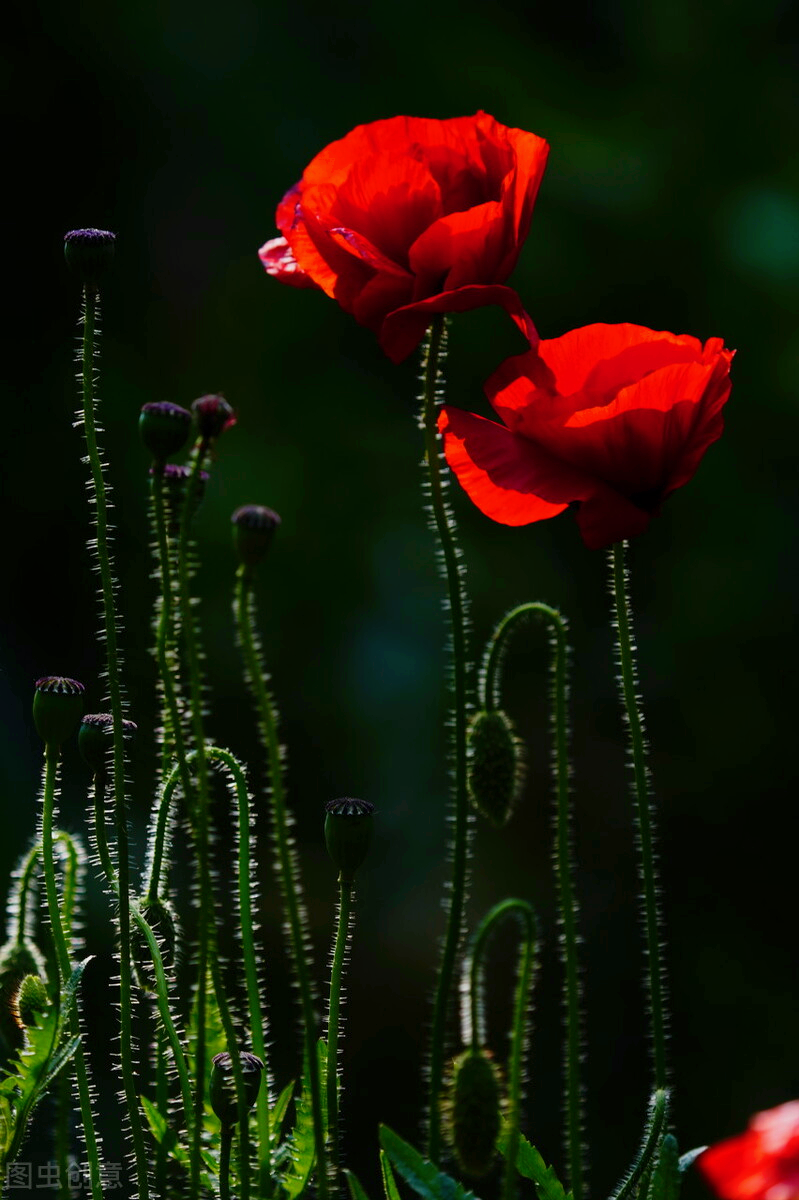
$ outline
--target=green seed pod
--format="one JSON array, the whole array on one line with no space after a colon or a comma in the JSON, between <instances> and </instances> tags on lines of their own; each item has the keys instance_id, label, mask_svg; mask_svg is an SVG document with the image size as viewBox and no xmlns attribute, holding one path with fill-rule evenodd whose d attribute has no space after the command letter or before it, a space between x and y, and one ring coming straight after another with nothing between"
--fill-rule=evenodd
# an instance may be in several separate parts
<instances>
[{"instance_id":1,"label":"green seed pod","mask_svg":"<svg viewBox=\"0 0 799 1200\"><path fill-rule=\"evenodd\" d=\"M37 1021L37 1014L46 1010L49 1003L49 999L43 979L37 974L27 974L22 980L12 1002L12 1012L20 1028L33 1027Z\"/></svg>"},{"instance_id":2,"label":"green seed pod","mask_svg":"<svg viewBox=\"0 0 799 1200\"><path fill-rule=\"evenodd\" d=\"M108 766L108 757L113 745L113 715L107 714L87 714L82 717L78 735L78 744L81 755L94 774L104 773ZM123 735L126 740L132 739L137 730L136 723L123 719Z\"/></svg>"},{"instance_id":3,"label":"green seed pod","mask_svg":"<svg viewBox=\"0 0 799 1200\"><path fill-rule=\"evenodd\" d=\"M152 902L142 904L142 914L158 940L164 969L168 970L174 965L178 936L178 928L175 913L170 903L162 898ZM157 992L157 982L148 943L136 925L132 922L131 935L134 968L138 984L143 991L153 994Z\"/></svg>"},{"instance_id":4,"label":"green seed pod","mask_svg":"<svg viewBox=\"0 0 799 1200\"><path fill-rule=\"evenodd\" d=\"M152 402L144 405L141 409L139 421L139 432L144 445L156 461L161 462L179 452L187 442L192 421L192 415L188 410L170 402Z\"/></svg>"},{"instance_id":5,"label":"green seed pod","mask_svg":"<svg viewBox=\"0 0 799 1200\"><path fill-rule=\"evenodd\" d=\"M232 1125L238 1122L238 1108L231 1056L227 1051L214 1056L210 1084L210 1103L215 1114L223 1125ZM240 1052L240 1057L246 1102L250 1108L256 1103L261 1086L264 1063L254 1054L247 1052Z\"/></svg>"},{"instance_id":6,"label":"green seed pod","mask_svg":"<svg viewBox=\"0 0 799 1200\"><path fill-rule=\"evenodd\" d=\"M521 743L508 716L501 710L481 710L472 717L468 732L469 761L468 784L470 799L474 807L496 827L500 828L507 823L521 791L524 780L524 763Z\"/></svg>"},{"instance_id":7,"label":"green seed pod","mask_svg":"<svg viewBox=\"0 0 799 1200\"><path fill-rule=\"evenodd\" d=\"M447 1136L459 1164L465 1174L474 1177L485 1176L493 1165L501 1122L502 1108L502 1089L500 1072L487 1051L467 1050L454 1060L444 1105L445 1125Z\"/></svg>"},{"instance_id":8,"label":"green seed pod","mask_svg":"<svg viewBox=\"0 0 799 1200\"><path fill-rule=\"evenodd\" d=\"M88 288L94 289L105 277L113 262L116 235L108 231L88 228L70 231L65 235L64 246L65 257L68 265Z\"/></svg>"},{"instance_id":9,"label":"green seed pod","mask_svg":"<svg viewBox=\"0 0 799 1200\"><path fill-rule=\"evenodd\" d=\"M234 548L240 563L246 567L255 566L265 557L277 528L281 522L279 515L269 508L256 505L249 505L238 508L232 515L233 535Z\"/></svg>"},{"instance_id":10,"label":"green seed pod","mask_svg":"<svg viewBox=\"0 0 799 1200\"><path fill-rule=\"evenodd\" d=\"M330 856L345 882L352 882L354 874L367 855L373 836L373 819L375 808L370 802L351 798L340 798L327 803L325 807L326 814L324 827L326 844Z\"/></svg>"},{"instance_id":11,"label":"green seed pod","mask_svg":"<svg viewBox=\"0 0 799 1200\"><path fill-rule=\"evenodd\" d=\"M83 684L75 680L63 677L43 677L36 681L33 708L33 716L37 731L46 745L61 746L73 733L80 720L85 689Z\"/></svg>"}]
</instances>

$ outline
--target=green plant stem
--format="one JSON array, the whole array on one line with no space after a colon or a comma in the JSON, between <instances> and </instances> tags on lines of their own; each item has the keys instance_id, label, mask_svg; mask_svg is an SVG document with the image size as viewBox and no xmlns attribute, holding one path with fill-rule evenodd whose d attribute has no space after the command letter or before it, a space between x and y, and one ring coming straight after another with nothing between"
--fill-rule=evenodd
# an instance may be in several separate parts
<instances>
[{"instance_id":1,"label":"green plant stem","mask_svg":"<svg viewBox=\"0 0 799 1200\"><path fill-rule=\"evenodd\" d=\"M49 744L45 749L45 766L42 796L43 801L42 820L42 866L45 883L48 911L61 987L67 983L71 974L71 956L62 922L55 872L53 852L53 831L59 748ZM98 1143L93 1118L87 1060L81 1039L74 1056L76 1079L93 1200L102 1200L102 1185ZM77 1003L69 1020L73 1035L81 1035Z\"/></svg>"},{"instance_id":2,"label":"green plant stem","mask_svg":"<svg viewBox=\"0 0 799 1200\"><path fill-rule=\"evenodd\" d=\"M568 702L568 622L559 611L541 602L529 602L510 610L498 624L487 646L480 682L482 704L487 708L500 707L501 668L509 637L521 621L533 615L543 618L549 626L552 649L552 693L551 716L554 744L556 806L555 811L555 871L561 936L559 950L564 973L565 1044L564 1053L564 1089L565 1141L571 1190L575 1200L582 1200L585 1184L585 1147L583 1137L583 1092L581 1078L583 1030L579 960L578 907L575 888L571 822Z\"/></svg>"},{"instance_id":3,"label":"green plant stem","mask_svg":"<svg viewBox=\"0 0 799 1200\"><path fill-rule=\"evenodd\" d=\"M628 1198L647 1195L647 1190L638 1186L645 1174L649 1171L666 1129L669 1098L668 1089L655 1090L650 1100L641 1148L625 1177L612 1194L611 1200L628 1200Z\"/></svg>"},{"instance_id":4,"label":"green plant stem","mask_svg":"<svg viewBox=\"0 0 799 1200\"><path fill-rule=\"evenodd\" d=\"M442 1077L446 1050L446 1027L451 1005L456 964L463 937L469 854L469 812L467 784L468 662L467 633L467 607L463 566L459 560L454 521L446 500L446 486L437 421L446 341L446 329L444 315L435 315L426 342L423 364L420 423L424 433L426 476L432 515L431 526L438 537L447 587L450 649L452 658L451 692L450 757L454 774L452 797L454 820L452 855L452 875L447 904L447 926L438 975L432 1023L428 1089L428 1157L436 1164L440 1153Z\"/></svg>"},{"instance_id":5,"label":"green plant stem","mask_svg":"<svg viewBox=\"0 0 799 1200\"><path fill-rule=\"evenodd\" d=\"M621 697L626 718L633 771L633 794L643 908L646 948L647 978L654 1091L665 1091L667 1078L665 991L665 969L661 954L663 924L658 895L654 841L654 825L647 764L644 720L637 691L637 673L631 611L627 587L627 571L625 563L626 542L615 543L610 552L614 619L616 631Z\"/></svg>"},{"instance_id":6,"label":"green plant stem","mask_svg":"<svg viewBox=\"0 0 799 1200\"><path fill-rule=\"evenodd\" d=\"M119 1048L123 1085L131 1132L140 1200L149 1200L149 1189L146 1151L133 1062L133 1042L131 985L129 856L124 771L123 703L121 681L121 657L118 644L118 629L108 531L108 498L95 424L94 376L95 372L95 322L98 299L96 291L88 286L84 291L84 311L82 367L83 413L85 441L94 490L94 516L97 535L95 552L100 576L109 701L113 722L113 794L118 858L119 888L120 1033Z\"/></svg>"},{"instance_id":7,"label":"green plant stem","mask_svg":"<svg viewBox=\"0 0 799 1200\"><path fill-rule=\"evenodd\" d=\"M220 1139L219 1180L219 1194L220 1200L230 1200L230 1161L234 1127L226 1123L221 1126Z\"/></svg>"},{"instance_id":8,"label":"green plant stem","mask_svg":"<svg viewBox=\"0 0 799 1200\"><path fill-rule=\"evenodd\" d=\"M256 637L255 606L251 575L242 567L238 570L234 609L238 640L241 648L246 679L255 703L259 731L267 756L271 788L270 793L274 840L277 856L278 874L286 912L294 968L298 987L303 1026L304 1048L307 1059L318 1170L318 1200L328 1200L327 1162L321 1084L316 1044L317 1021L309 962L309 941L306 916L301 899L298 864L290 834L290 819L283 776L283 768L276 710L269 691Z\"/></svg>"},{"instance_id":9,"label":"green plant stem","mask_svg":"<svg viewBox=\"0 0 799 1200\"><path fill-rule=\"evenodd\" d=\"M328 1116L328 1126L332 1158L338 1163L340 1155L338 1119L338 1051L341 1015L341 1002L342 982L347 946L351 936L353 887L353 881L339 874L339 900L331 970L329 1002L326 1093Z\"/></svg>"},{"instance_id":10,"label":"green plant stem","mask_svg":"<svg viewBox=\"0 0 799 1200\"><path fill-rule=\"evenodd\" d=\"M523 1068L527 1041L527 1015L535 968L537 937L535 912L527 901L516 899L508 899L496 905L485 917L475 932L468 969L470 1006L469 1017L471 1049L477 1053L485 1042L485 1026L483 992L486 948L491 935L499 923L510 916L520 921L523 931L513 1009L508 1076L508 1102L506 1112L507 1142L502 1192L503 1200L512 1200L516 1190L516 1161L519 1147Z\"/></svg>"}]
</instances>

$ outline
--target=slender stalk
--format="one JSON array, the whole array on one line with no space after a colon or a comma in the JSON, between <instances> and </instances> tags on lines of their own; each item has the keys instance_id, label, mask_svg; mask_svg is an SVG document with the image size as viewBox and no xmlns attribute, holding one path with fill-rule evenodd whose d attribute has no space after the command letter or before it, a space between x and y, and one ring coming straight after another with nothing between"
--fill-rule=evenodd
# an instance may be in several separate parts
<instances>
[{"instance_id":1,"label":"slender stalk","mask_svg":"<svg viewBox=\"0 0 799 1200\"><path fill-rule=\"evenodd\" d=\"M243 657L245 676L255 703L259 733L267 754L271 788L270 793L274 839L277 856L278 874L286 912L293 962L298 987L303 1026L304 1046L308 1067L318 1171L317 1189L320 1200L328 1200L327 1158L321 1086L316 1044L317 1019L309 963L309 940L306 915L302 902L296 853L290 834L291 819L287 803L276 709L268 688L255 631L255 607L252 576L243 567L238 570L234 607L237 635Z\"/></svg>"},{"instance_id":2,"label":"slender stalk","mask_svg":"<svg viewBox=\"0 0 799 1200\"><path fill-rule=\"evenodd\" d=\"M627 588L628 574L625 564L626 542L615 543L610 552L614 623L616 632L620 691L629 737L629 749L633 770L634 817L639 855L639 876L641 885L646 947L647 979L654 1091L665 1091L667 1079L665 969L661 954L663 924L657 885L654 825L646 751L644 719L637 690L638 683L631 609Z\"/></svg>"},{"instance_id":3,"label":"slender stalk","mask_svg":"<svg viewBox=\"0 0 799 1200\"><path fill-rule=\"evenodd\" d=\"M339 878L339 902L331 968L328 1019L328 1037L326 1090L329 1134L332 1158L337 1162L340 1154L338 1120L338 1049L339 1043L342 983L347 948L351 935L352 919L353 881L345 879L340 873Z\"/></svg>"},{"instance_id":4,"label":"slender stalk","mask_svg":"<svg viewBox=\"0 0 799 1200\"><path fill-rule=\"evenodd\" d=\"M641 1148L623 1180L611 1195L611 1200L628 1200L628 1198L648 1195L647 1190L639 1184L650 1169L664 1133L667 1127L667 1120L669 1096L668 1090L662 1089L654 1092L650 1100Z\"/></svg>"},{"instance_id":5,"label":"slender stalk","mask_svg":"<svg viewBox=\"0 0 799 1200\"><path fill-rule=\"evenodd\" d=\"M119 890L120 1034L119 1047L123 1086L131 1131L140 1200L149 1200L149 1188L146 1151L133 1060L133 1042L131 984L129 855L124 772L123 707L121 667L112 565L109 544L108 495L98 443L95 421L95 323L98 298L95 288L85 287L84 292L84 311L82 365L83 417L85 439L94 492L94 517L97 534L95 552L100 578L109 699L113 722L113 778L114 810L118 856Z\"/></svg>"},{"instance_id":6,"label":"slender stalk","mask_svg":"<svg viewBox=\"0 0 799 1200\"><path fill-rule=\"evenodd\" d=\"M234 1127L226 1123L221 1126L219 1170L219 1194L220 1200L230 1200L230 1161Z\"/></svg>"},{"instance_id":7,"label":"slender stalk","mask_svg":"<svg viewBox=\"0 0 799 1200\"><path fill-rule=\"evenodd\" d=\"M556 803L555 814L555 867L559 920L561 934L559 950L564 973L563 993L565 1014L564 1082L565 1139L569 1180L574 1200L582 1200L585 1186L585 1147L583 1137L583 1092L581 1078L581 1059L583 1043L583 1028L579 961L578 908L575 889L571 823L568 700L568 622L559 611L541 602L531 602L519 606L507 613L497 626L487 646L481 677L481 699L486 708L500 707L501 668L509 637L518 624L530 615L541 616L549 626L552 649L552 696L551 719L553 729Z\"/></svg>"},{"instance_id":8,"label":"slender stalk","mask_svg":"<svg viewBox=\"0 0 799 1200\"><path fill-rule=\"evenodd\" d=\"M423 365L420 424L424 432L426 477L432 516L431 526L438 538L447 588L447 605L452 671L450 681L451 716L450 723L450 760L453 771L452 803L454 818L451 883L447 899L447 926L438 975L432 1023L428 1087L428 1121L427 1154L434 1163L438 1160L441 1142L441 1094L446 1045L446 1028L451 1006L456 964L463 936L468 873L470 820L467 787L467 727L469 711L468 688L467 607L463 566L460 561L453 518L446 500L447 481L444 473L437 419L439 404L442 397L442 367L445 356L446 332L444 315L435 315L426 344Z\"/></svg>"},{"instance_id":9,"label":"slender stalk","mask_svg":"<svg viewBox=\"0 0 799 1200\"><path fill-rule=\"evenodd\" d=\"M477 1053L485 1042L485 1023L483 998L486 948L490 937L498 924L508 916L516 917L520 921L523 931L513 1009L508 1076L508 1102L506 1112L507 1140L502 1192L503 1200L512 1200L516 1190L516 1161L519 1147L523 1065L528 1041L527 1031L529 1002L534 973L537 947L536 917L531 905L524 900L508 899L496 905L481 922L474 936L468 971L470 1012L466 1023L472 1050Z\"/></svg>"},{"instance_id":10,"label":"slender stalk","mask_svg":"<svg viewBox=\"0 0 799 1200\"><path fill-rule=\"evenodd\" d=\"M45 749L45 766L42 796L42 862L48 910L59 978L62 988L71 976L71 955L63 926L55 873L53 850L53 827L58 768L58 747L49 744ZM75 1070L93 1200L102 1200L102 1183L98 1143L91 1104L91 1090L88 1073L88 1066L81 1039L74 1056ZM81 1035L77 1006L70 1017L70 1025L73 1035Z\"/></svg>"}]
</instances>

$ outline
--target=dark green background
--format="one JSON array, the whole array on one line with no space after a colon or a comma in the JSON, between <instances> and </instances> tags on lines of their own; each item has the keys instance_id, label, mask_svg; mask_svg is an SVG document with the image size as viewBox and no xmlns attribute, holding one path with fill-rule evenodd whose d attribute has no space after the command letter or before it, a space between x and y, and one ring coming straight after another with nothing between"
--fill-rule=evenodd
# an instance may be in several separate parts
<instances>
[{"instance_id":1,"label":"dark green background","mask_svg":"<svg viewBox=\"0 0 799 1200\"><path fill-rule=\"evenodd\" d=\"M480 109L547 138L553 148L526 248L512 280L545 337L600 319L721 337L737 351L726 435L632 553L633 582L661 832L672 994L677 1125L684 1148L739 1130L752 1112L799 1095L796 995L796 491L799 208L795 175L797 22L787 3L524 4L264 5L233 0L216 8L168 3L12 6L3 69L5 99L3 449L2 771L4 820L0 868L7 873L33 832L40 752L28 713L33 678L51 672L84 678L93 710L102 702L96 609L85 538L87 516L70 363L79 295L61 260L61 235L72 226L99 225L119 232L117 267L105 295L102 392L115 499L129 694L143 732L136 767L135 827L141 832L153 765L145 456L134 429L140 404L222 390L239 412L239 427L225 437L201 517L202 583L215 737L249 759L258 796L264 783L230 627L229 513L242 502L268 503L284 520L259 589L265 645L280 701L320 979L330 936L334 874L321 844L321 805L336 794L364 795L380 808L378 843L363 876L347 1003L345 1123L348 1158L376 1192L376 1119L416 1137L420 1070L445 874L441 591L418 491L421 445L414 419L415 362L393 368L371 336L320 294L287 290L264 276L255 251L274 232L273 207L318 149L359 123L400 113L451 117ZM573 624L575 789L588 1000L588 1124L597 1194L606 1193L631 1157L645 1108L647 1080L632 846L602 554L586 552L570 517L516 531L491 524L456 490L478 645L507 606L534 597L562 606ZM550 865L544 635L521 636L509 664L508 705L529 744L530 786L516 821L503 836L479 829L470 921L509 892L534 899L545 937L525 1130L558 1163L558 974ZM488 310L458 318L452 339L450 399L480 410L482 380L520 343L505 317ZM296 1070L296 1039L274 882L265 871L263 922L277 1071L282 1082ZM93 889L98 926L86 939L99 961L86 980L95 1025L108 1009L109 925ZM513 945L498 947L492 1044L501 1057ZM73 749L65 755L64 823L80 830L85 773ZM96 1052L105 1109L114 1086Z\"/></svg>"}]
</instances>

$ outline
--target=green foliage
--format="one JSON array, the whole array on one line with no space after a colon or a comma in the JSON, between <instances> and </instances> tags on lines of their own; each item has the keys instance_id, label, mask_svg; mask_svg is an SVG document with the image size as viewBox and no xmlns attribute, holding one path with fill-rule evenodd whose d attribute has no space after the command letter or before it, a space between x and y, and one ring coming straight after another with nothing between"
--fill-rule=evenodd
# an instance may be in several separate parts
<instances>
[{"instance_id":1,"label":"green foliage","mask_svg":"<svg viewBox=\"0 0 799 1200\"><path fill-rule=\"evenodd\" d=\"M294 1128L290 1137L290 1165L282 1184L285 1195L291 1200L302 1195L310 1181L316 1161L311 1088L307 1061L306 1061L301 1094L295 1099L296 1113ZM322 1089L322 1111L326 1117L327 1109L325 1080L326 1082L327 1045L323 1038L318 1040L317 1047L317 1058ZM327 1137L327 1126L323 1132Z\"/></svg>"},{"instance_id":2,"label":"green foliage","mask_svg":"<svg viewBox=\"0 0 799 1200\"><path fill-rule=\"evenodd\" d=\"M391 1164L410 1187L424 1200L477 1200L473 1193L465 1189L460 1183L423 1158L416 1150L385 1125L380 1126L380 1139L381 1145ZM384 1166L384 1184L386 1179L386 1170ZM387 1190L388 1200L392 1199ZM381 1166L384 1161L381 1155Z\"/></svg>"},{"instance_id":3,"label":"green foliage","mask_svg":"<svg viewBox=\"0 0 799 1200\"><path fill-rule=\"evenodd\" d=\"M386 1200L401 1200L389 1158L385 1150L380 1149L380 1163L383 1183Z\"/></svg>"},{"instance_id":4,"label":"green foliage","mask_svg":"<svg viewBox=\"0 0 799 1200\"><path fill-rule=\"evenodd\" d=\"M368 1197L360 1182L353 1172L345 1169L343 1173L346 1179L348 1186L351 1200L368 1200Z\"/></svg>"},{"instance_id":5,"label":"green foliage","mask_svg":"<svg viewBox=\"0 0 799 1200\"><path fill-rule=\"evenodd\" d=\"M75 968L56 1002L52 1001L36 1015L36 1023L26 1029L24 1045L3 1072L4 1076L0 1082L0 1175L18 1154L24 1140L31 1115L44 1093L77 1050L80 1040L78 1035L70 1035L68 1027L83 971L91 959L87 958Z\"/></svg>"},{"instance_id":6,"label":"green foliage","mask_svg":"<svg viewBox=\"0 0 799 1200\"><path fill-rule=\"evenodd\" d=\"M682 1179L678 1146L677 1142L673 1135L667 1134L662 1140L656 1165L653 1172L650 1186L648 1192L648 1200L678 1200Z\"/></svg>"},{"instance_id":7,"label":"green foliage","mask_svg":"<svg viewBox=\"0 0 799 1200\"><path fill-rule=\"evenodd\" d=\"M519 1146L516 1158L516 1168L519 1174L533 1182L538 1200L571 1200L571 1193L566 1192L553 1167L547 1165L538 1150L523 1136L519 1134ZM509 1131L506 1124L501 1132L498 1147L501 1153L505 1155L508 1143Z\"/></svg>"}]
</instances>

